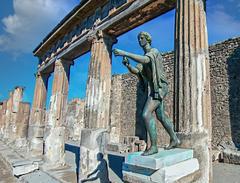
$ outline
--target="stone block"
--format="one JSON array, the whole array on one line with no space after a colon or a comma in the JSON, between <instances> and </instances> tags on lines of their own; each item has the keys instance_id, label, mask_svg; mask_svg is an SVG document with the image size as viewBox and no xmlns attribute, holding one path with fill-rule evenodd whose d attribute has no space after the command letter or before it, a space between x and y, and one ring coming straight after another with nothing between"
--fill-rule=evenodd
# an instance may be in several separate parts
<instances>
[{"instance_id":1,"label":"stone block","mask_svg":"<svg viewBox=\"0 0 240 183\"><path fill-rule=\"evenodd\" d=\"M141 183L172 183L197 171L198 169L199 171L199 164L197 159L188 159L190 160L183 161L170 166L165 167L155 171L153 173L148 175L140 173L133 172L128 170L129 171L124 170L123 173L124 180L128 182ZM149 171L148 167L147 169L146 167L146 171ZM140 167L136 167L137 170ZM144 168L142 168L143 170L144 172Z\"/></svg>"},{"instance_id":2,"label":"stone block","mask_svg":"<svg viewBox=\"0 0 240 183\"><path fill-rule=\"evenodd\" d=\"M193 150L189 149L183 149L177 148L169 150L165 150L161 148L160 148L158 153L150 156L141 156L142 152L137 152L128 154L125 161L126 164L134 165L136 166L148 168L155 170L157 170L163 168L167 166L170 166L189 159L193 158Z\"/></svg>"},{"instance_id":3,"label":"stone block","mask_svg":"<svg viewBox=\"0 0 240 183\"><path fill-rule=\"evenodd\" d=\"M226 163L232 164L236 164L240 165L240 151L228 149L225 149L223 152L223 162Z\"/></svg>"},{"instance_id":4,"label":"stone block","mask_svg":"<svg viewBox=\"0 0 240 183\"><path fill-rule=\"evenodd\" d=\"M58 127L51 129L45 141L45 151L46 169L47 167L51 168L59 166L65 165L65 151L64 149L65 143L64 139L65 135L65 128L63 127Z\"/></svg>"},{"instance_id":5,"label":"stone block","mask_svg":"<svg viewBox=\"0 0 240 183\"><path fill-rule=\"evenodd\" d=\"M13 169L13 173L15 176L19 176L22 175L27 174L34 171L39 169L39 168L38 164L30 164L32 165L27 165L15 167Z\"/></svg>"},{"instance_id":6,"label":"stone block","mask_svg":"<svg viewBox=\"0 0 240 183\"><path fill-rule=\"evenodd\" d=\"M106 129L83 129L81 132L81 136L80 147L81 151L80 152L80 177L85 175L91 171L96 168L98 162L97 159L97 154L100 152L104 153L105 150L108 142L109 140L109 135Z\"/></svg>"},{"instance_id":7,"label":"stone block","mask_svg":"<svg viewBox=\"0 0 240 183\"><path fill-rule=\"evenodd\" d=\"M199 169L199 164L197 159L191 159L173 165L159 170L152 175L151 176L151 180L154 182L160 182L158 181L162 179L162 182L168 183L177 181L178 180L188 175L193 173Z\"/></svg>"},{"instance_id":8,"label":"stone block","mask_svg":"<svg viewBox=\"0 0 240 183\"><path fill-rule=\"evenodd\" d=\"M37 162L32 161L28 160L24 160L20 161L17 161L13 163L12 164L13 174L16 176L18 176L26 174L34 171L39 169L39 163Z\"/></svg>"}]
</instances>

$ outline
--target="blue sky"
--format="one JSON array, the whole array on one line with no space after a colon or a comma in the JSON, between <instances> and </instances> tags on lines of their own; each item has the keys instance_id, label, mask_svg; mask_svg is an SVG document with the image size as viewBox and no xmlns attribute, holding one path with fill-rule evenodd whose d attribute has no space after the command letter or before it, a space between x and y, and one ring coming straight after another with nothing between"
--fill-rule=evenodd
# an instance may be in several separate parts
<instances>
[{"instance_id":1,"label":"blue sky","mask_svg":"<svg viewBox=\"0 0 240 183\"><path fill-rule=\"evenodd\" d=\"M37 68L37 59L32 54L33 50L40 42L66 14L79 3L79 0L5 0L1 0L0 5L0 101L8 98L8 93L16 86L25 86L24 101L32 102L35 82L34 74ZM207 15L209 43L212 44L232 37L236 37L240 36L240 0L207 0ZM153 46L164 52L173 50L174 26L174 10L164 15L142 25L118 38L118 42L114 47L131 51L136 53L143 54L138 45L136 37L140 31L147 31L151 33L153 38ZM87 75L87 70L91 54L87 53L76 60L74 65L71 69L69 93L69 100L76 97L83 98L85 94ZM120 63L120 60L113 57L112 72L114 74L128 72ZM53 75L49 80L48 99L51 94Z\"/></svg>"}]
</instances>

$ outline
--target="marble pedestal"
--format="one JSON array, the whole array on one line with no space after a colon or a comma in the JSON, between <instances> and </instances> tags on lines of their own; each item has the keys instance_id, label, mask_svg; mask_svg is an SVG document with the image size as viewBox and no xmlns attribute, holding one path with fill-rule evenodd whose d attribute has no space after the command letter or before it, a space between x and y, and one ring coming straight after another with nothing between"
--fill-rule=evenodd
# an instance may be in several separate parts
<instances>
[{"instance_id":1,"label":"marble pedestal","mask_svg":"<svg viewBox=\"0 0 240 183\"><path fill-rule=\"evenodd\" d=\"M144 183L170 183L175 182L186 176L187 176L195 172L199 169L199 164L197 159L193 158L193 150L189 149L183 149L178 148L169 150L159 149L159 153L149 156L141 156L141 152L137 152L128 154L123 165L123 178L125 182Z\"/></svg>"}]
</instances>

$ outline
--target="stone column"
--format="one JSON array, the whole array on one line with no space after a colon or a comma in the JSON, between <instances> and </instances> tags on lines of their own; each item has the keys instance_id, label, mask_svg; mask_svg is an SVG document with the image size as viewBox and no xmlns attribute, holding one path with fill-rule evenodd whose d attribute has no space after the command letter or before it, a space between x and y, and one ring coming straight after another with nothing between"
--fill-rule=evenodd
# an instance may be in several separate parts
<instances>
[{"instance_id":1,"label":"stone column","mask_svg":"<svg viewBox=\"0 0 240 183\"><path fill-rule=\"evenodd\" d=\"M28 135L30 143L30 149L31 153L33 156L42 155L43 153L43 144L44 130L45 124L46 104L47 90L49 74L45 74L41 73L38 72L36 75L36 79L34 95L31 111L30 115L29 126L29 130Z\"/></svg>"},{"instance_id":2,"label":"stone column","mask_svg":"<svg viewBox=\"0 0 240 183\"><path fill-rule=\"evenodd\" d=\"M211 166L211 108L210 85L209 60L208 43L205 4L205 0L177 0L176 15L175 46L175 104L174 113L176 130L180 133L180 137L182 140L182 147L194 148L194 155L199 159L201 175L199 182L211 182L212 173Z\"/></svg>"},{"instance_id":3,"label":"stone column","mask_svg":"<svg viewBox=\"0 0 240 183\"><path fill-rule=\"evenodd\" d=\"M11 128L12 111L13 99L13 92L12 90L9 94L9 97L6 103L6 110L4 124L5 124L4 127L5 125L4 134L4 138L5 140L9 140Z\"/></svg>"},{"instance_id":4,"label":"stone column","mask_svg":"<svg viewBox=\"0 0 240 183\"><path fill-rule=\"evenodd\" d=\"M3 101L2 106L1 114L2 112L1 117L1 122L2 124L1 127L2 125L1 130L1 138L4 138L6 129L6 115L7 105L7 101L5 101L7 100Z\"/></svg>"},{"instance_id":5,"label":"stone column","mask_svg":"<svg viewBox=\"0 0 240 183\"><path fill-rule=\"evenodd\" d=\"M28 129L29 124L30 108L30 103L22 102L20 102L19 105L19 109L16 116L16 133L15 146L18 148L22 148L26 147L27 143Z\"/></svg>"},{"instance_id":6,"label":"stone column","mask_svg":"<svg viewBox=\"0 0 240 183\"><path fill-rule=\"evenodd\" d=\"M46 138L45 143L45 157L46 163L51 165L58 166L64 165L65 163L64 156L65 158L65 129L64 125L66 116L67 106L68 88L69 82L70 66L73 62L69 60L60 59L55 62L54 75L52 94L50 101L50 106L49 113L45 135Z\"/></svg>"},{"instance_id":7,"label":"stone column","mask_svg":"<svg viewBox=\"0 0 240 183\"><path fill-rule=\"evenodd\" d=\"M2 134L3 124L3 120L2 122L3 116L3 102L0 102L0 139L2 137L3 133Z\"/></svg>"},{"instance_id":8,"label":"stone column","mask_svg":"<svg viewBox=\"0 0 240 183\"><path fill-rule=\"evenodd\" d=\"M111 64L112 46L115 41L116 40L112 38L103 33L104 32L99 31L96 35L90 38L92 42L91 53L91 58L90 62L89 69L86 94L85 119L87 129L88 128L103 128L107 129L109 126L109 117L110 103L111 81Z\"/></svg>"},{"instance_id":9,"label":"stone column","mask_svg":"<svg viewBox=\"0 0 240 183\"><path fill-rule=\"evenodd\" d=\"M15 141L17 137L17 130L16 132L17 126L17 114L20 109L20 102L22 101L24 88L22 87L17 86L17 88L16 86L13 92L13 95L11 111L11 115L10 128L10 133L9 137L10 141Z\"/></svg>"}]
</instances>

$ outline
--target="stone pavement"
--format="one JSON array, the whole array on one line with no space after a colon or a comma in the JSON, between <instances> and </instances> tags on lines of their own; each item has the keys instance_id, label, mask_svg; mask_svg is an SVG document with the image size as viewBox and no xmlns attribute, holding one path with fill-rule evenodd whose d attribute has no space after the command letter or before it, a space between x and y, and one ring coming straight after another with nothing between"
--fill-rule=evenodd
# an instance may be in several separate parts
<instances>
[{"instance_id":1,"label":"stone pavement","mask_svg":"<svg viewBox=\"0 0 240 183\"><path fill-rule=\"evenodd\" d=\"M41 165L39 170L35 170L34 172L21 176L20 180L31 183L64 183L77 183L77 172L79 172L79 148L77 144L78 143L68 142L65 147L66 151L66 159L67 165L61 169L45 170L41 169ZM227 164L223 163L213 163L213 173L214 179L213 183L239 183L240 177L240 165ZM8 157L17 160L18 158L25 159L19 155L17 151L11 151L11 148L0 141L0 183L17 183L17 178L13 176L11 168L9 164L3 159L3 155L7 153ZM114 181L112 178L112 183L121 183L123 182L119 179L114 178ZM111 174L110 177L111 179Z\"/></svg>"},{"instance_id":2,"label":"stone pavement","mask_svg":"<svg viewBox=\"0 0 240 183\"><path fill-rule=\"evenodd\" d=\"M16 179L12 174L10 168L5 164L4 163L1 159L0 162L0 183L16 183Z\"/></svg>"}]
</instances>

